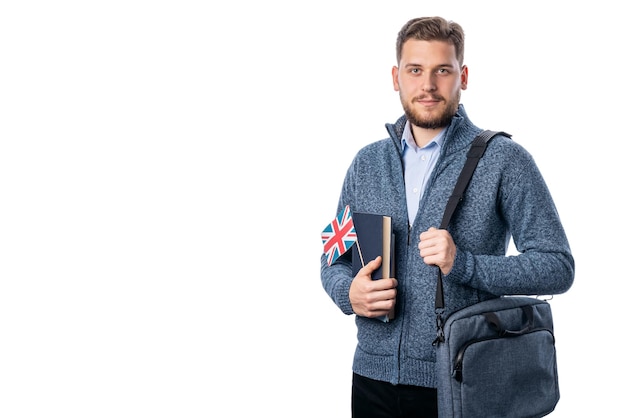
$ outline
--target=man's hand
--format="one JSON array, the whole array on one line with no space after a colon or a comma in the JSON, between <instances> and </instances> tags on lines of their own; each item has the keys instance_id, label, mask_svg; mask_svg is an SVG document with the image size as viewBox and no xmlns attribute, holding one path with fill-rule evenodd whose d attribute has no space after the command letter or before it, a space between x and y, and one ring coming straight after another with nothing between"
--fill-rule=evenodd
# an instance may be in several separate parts
<instances>
[{"instance_id":1,"label":"man's hand","mask_svg":"<svg viewBox=\"0 0 626 418\"><path fill-rule=\"evenodd\" d=\"M452 269L456 253L456 246L451 236L447 230L443 229L437 229L432 227L420 234L420 240L418 247L421 256L426 264L439 266L443 274L448 274Z\"/></svg>"},{"instance_id":2,"label":"man's hand","mask_svg":"<svg viewBox=\"0 0 626 418\"><path fill-rule=\"evenodd\" d=\"M360 316L372 318L388 314L394 308L395 304L397 280L395 278L372 280L371 275L382 264L382 257L379 256L364 266L353 280L349 292L349 297L354 313Z\"/></svg>"}]
</instances>

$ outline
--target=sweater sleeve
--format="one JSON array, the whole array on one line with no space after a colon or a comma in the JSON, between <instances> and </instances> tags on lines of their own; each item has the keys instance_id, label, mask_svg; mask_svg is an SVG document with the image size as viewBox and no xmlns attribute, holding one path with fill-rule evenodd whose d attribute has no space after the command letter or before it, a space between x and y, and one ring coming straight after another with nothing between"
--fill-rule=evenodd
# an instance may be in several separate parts
<instances>
[{"instance_id":1,"label":"sweater sleeve","mask_svg":"<svg viewBox=\"0 0 626 418\"><path fill-rule=\"evenodd\" d=\"M458 248L453 268L447 277L451 280L496 295L548 295L564 293L572 286L574 278L574 261L563 226L548 188L537 166L527 153L521 164L517 164L514 170L507 170L501 185L502 194L500 200L501 219L506 223L518 253L514 255L485 255L462 248Z\"/></svg>"},{"instance_id":2,"label":"sweater sleeve","mask_svg":"<svg viewBox=\"0 0 626 418\"><path fill-rule=\"evenodd\" d=\"M349 298L349 291L353 278L352 274L351 253L351 249L340 257L332 265L328 266L327 257L322 253L321 261L320 274L323 287L332 300L344 314L349 315L354 313ZM354 175L357 158L355 157L347 171L346 175L343 182L341 194L337 208L337 213L344 209L346 205L352 205L354 201L354 188L353 188L355 173Z\"/></svg>"},{"instance_id":3,"label":"sweater sleeve","mask_svg":"<svg viewBox=\"0 0 626 418\"><path fill-rule=\"evenodd\" d=\"M354 313L349 298L349 291L352 280L352 269L351 264L346 261L342 255L333 265L328 266L326 257L322 255L321 262L321 279L323 287L328 295L344 314L349 315Z\"/></svg>"}]
</instances>

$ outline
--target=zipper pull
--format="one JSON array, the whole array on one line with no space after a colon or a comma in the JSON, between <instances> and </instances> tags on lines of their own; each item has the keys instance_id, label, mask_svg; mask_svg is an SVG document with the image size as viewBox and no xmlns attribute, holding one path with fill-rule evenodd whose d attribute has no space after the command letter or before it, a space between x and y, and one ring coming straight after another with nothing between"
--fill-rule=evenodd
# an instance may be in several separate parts
<instances>
[{"instance_id":1,"label":"zipper pull","mask_svg":"<svg viewBox=\"0 0 626 418\"><path fill-rule=\"evenodd\" d=\"M456 364L453 371L452 376L456 381L461 382L462 382L462 365L460 364Z\"/></svg>"}]
</instances>

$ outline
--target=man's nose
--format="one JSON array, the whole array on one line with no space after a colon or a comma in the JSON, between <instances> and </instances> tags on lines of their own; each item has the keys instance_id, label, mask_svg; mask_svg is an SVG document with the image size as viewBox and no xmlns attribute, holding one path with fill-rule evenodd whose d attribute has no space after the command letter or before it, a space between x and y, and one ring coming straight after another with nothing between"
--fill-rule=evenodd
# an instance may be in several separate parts
<instances>
[{"instance_id":1,"label":"man's nose","mask_svg":"<svg viewBox=\"0 0 626 418\"><path fill-rule=\"evenodd\" d=\"M436 90L436 87L435 76L431 74L432 75L424 76L423 81L422 90L428 92Z\"/></svg>"}]
</instances>

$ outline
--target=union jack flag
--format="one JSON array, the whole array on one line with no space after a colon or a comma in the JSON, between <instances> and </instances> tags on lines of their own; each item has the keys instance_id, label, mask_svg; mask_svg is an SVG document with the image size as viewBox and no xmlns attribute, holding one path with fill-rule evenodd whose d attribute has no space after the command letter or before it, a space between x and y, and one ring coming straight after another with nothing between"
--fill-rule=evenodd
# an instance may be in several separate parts
<instances>
[{"instance_id":1,"label":"union jack flag","mask_svg":"<svg viewBox=\"0 0 626 418\"><path fill-rule=\"evenodd\" d=\"M349 206L346 206L338 216L323 230L321 235L323 243L324 252L327 256L329 266L333 263L353 245L357 239L356 231L353 224L352 214Z\"/></svg>"}]
</instances>

